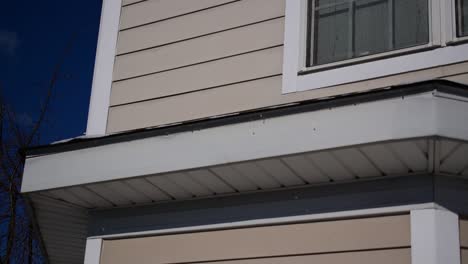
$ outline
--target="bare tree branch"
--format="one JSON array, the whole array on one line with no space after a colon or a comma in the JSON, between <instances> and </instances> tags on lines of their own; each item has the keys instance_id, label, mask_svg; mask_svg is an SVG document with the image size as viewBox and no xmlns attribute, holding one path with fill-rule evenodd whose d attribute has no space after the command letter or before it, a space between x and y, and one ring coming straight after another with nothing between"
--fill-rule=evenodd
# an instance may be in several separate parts
<instances>
[{"instance_id":1,"label":"bare tree branch","mask_svg":"<svg viewBox=\"0 0 468 264\"><path fill-rule=\"evenodd\" d=\"M0 209L6 209L6 212L0 212L0 224L7 227L5 230L0 229L0 242L6 241L6 245L0 247L0 264L21 263L33 263L35 257L40 256L33 251L39 252L43 247L37 246L41 241L35 226L25 213L26 202L21 195L19 186L21 182L24 164L24 158L19 150L30 147L39 142L41 129L47 121L47 117L50 111L54 92L58 82L61 77L61 70L66 58L70 52L77 34L73 34L62 53L47 83L45 96L38 112L37 120L33 121L32 127L25 127L19 123L19 119L14 110L9 107L2 94L3 88L0 84L0 194L5 202L0 205ZM44 251L42 255L47 255Z\"/></svg>"}]
</instances>

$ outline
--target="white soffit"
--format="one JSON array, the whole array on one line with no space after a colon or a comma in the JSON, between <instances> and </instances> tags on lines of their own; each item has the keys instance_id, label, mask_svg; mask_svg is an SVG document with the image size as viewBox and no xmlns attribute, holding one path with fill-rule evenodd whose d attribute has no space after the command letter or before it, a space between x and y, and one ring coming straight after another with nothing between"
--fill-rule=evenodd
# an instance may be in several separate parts
<instances>
[{"instance_id":1,"label":"white soffit","mask_svg":"<svg viewBox=\"0 0 468 264\"><path fill-rule=\"evenodd\" d=\"M461 140L468 140L468 103L458 98L453 98L445 94L429 92L415 95L295 114L198 130L117 143L101 146L53 154L27 158L26 162L22 192L28 192L77 185L192 169L209 167L252 160L269 158L378 142L437 136ZM282 181L267 182L266 177L263 182L272 186L281 185ZM199 187L196 191L201 193L210 191ZM257 174L254 180L261 181L261 177ZM227 193L233 187L223 187ZM197 184L196 179L192 185Z\"/></svg>"},{"instance_id":2,"label":"white soffit","mask_svg":"<svg viewBox=\"0 0 468 264\"><path fill-rule=\"evenodd\" d=\"M287 188L348 182L356 182L388 177L419 175L433 173L468 178L468 143L446 139L423 138L399 141L385 142L286 156L221 165L178 172L167 173L124 179L108 182L100 182L65 188L41 191L30 194L34 203L38 198L65 202L83 208L108 208L150 204L173 200L177 201L213 197L213 196L274 190Z\"/></svg>"}]
</instances>

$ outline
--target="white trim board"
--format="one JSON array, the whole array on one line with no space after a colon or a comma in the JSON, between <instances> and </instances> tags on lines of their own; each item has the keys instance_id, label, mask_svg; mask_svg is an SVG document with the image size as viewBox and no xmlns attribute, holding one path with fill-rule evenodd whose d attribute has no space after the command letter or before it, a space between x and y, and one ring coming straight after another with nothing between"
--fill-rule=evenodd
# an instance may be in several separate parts
<instances>
[{"instance_id":1,"label":"white trim board","mask_svg":"<svg viewBox=\"0 0 468 264\"><path fill-rule=\"evenodd\" d=\"M434 95L429 92L402 98L396 98L271 118L160 136L41 156L27 158L23 180L22 191L27 192L156 174L280 156L290 155L349 146L394 140L438 136L468 141L468 103L461 101Z\"/></svg>"},{"instance_id":2,"label":"white trim board","mask_svg":"<svg viewBox=\"0 0 468 264\"><path fill-rule=\"evenodd\" d=\"M441 209L444 208L435 203L424 203L420 204L416 204L408 205L355 210L325 213L296 216L282 217L254 220L241 221L218 224L204 225L156 230L115 234L89 237L88 239L117 239L129 237L150 236L184 233L206 231L221 230L237 228L242 228L284 224L289 224L339 219L344 219L362 217L367 217L392 214L404 213L408 213L413 210L434 209L434 208Z\"/></svg>"},{"instance_id":3,"label":"white trim board","mask_svg":"<svg viewBox=\"0 0 468 264\"><path fill-rule=\"evenodd\" d=\"M431 50L377 60L369 62L364 62L353 65L319 71L298 76L298 72L304 69L305 53L305 40L306 12L304 12L308 0L286 0L285 29L285 39L283 63L283 75L282 92L287 93L296 92L333 86L403 73L461 62L468 60L468 44L462 44L454 46L442 46ZM438 8L433 8L434 11L438 11ZM450 20L448 19L442 19L441 21Z\"/></svg>"},{"instance_id":4,"label":"white trim board","mask_svg":"<svg viewBox=\"0 0 468 264\"><path fill-rule=\"evenodd\" d=\"M93 80L87 124L86 135L104 135L106 132L108 113L110 102L110 97L112 82L113 69L116 52L117 39L119 30L119 25L122 0L103 0L99 33L98 41L95 60Z\"/></svg>"},{"instance_id":5,"label":"white trim board","mask_svg":"<svg viewBox=\"0 0 468 264\"><path fill-rule=\"evenodd\" d=\"M458 215L445 209L436 208L430 209L419 209L411 211L411 248L412 264L460 264L459 220Z\"/></svg>"},{"instance_id":6,"label":"white trim board","mask_svg":"<svg viewBox=\"0 0 468 264\"><path fill-rule=\"evenodd\" d=\"M98 264L100 263L100 259L102 247L102 239L98 238L88 238L86 242L85 256L84 260L84 264Z\"/></svg>"}]
</instances>

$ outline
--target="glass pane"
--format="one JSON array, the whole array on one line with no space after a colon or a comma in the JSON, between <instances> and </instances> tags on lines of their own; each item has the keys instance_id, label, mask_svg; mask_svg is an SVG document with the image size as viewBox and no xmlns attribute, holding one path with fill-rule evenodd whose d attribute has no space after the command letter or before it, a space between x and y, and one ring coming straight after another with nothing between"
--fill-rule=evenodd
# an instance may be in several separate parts
<instances>
[{"instance_id":1,"label":"glass pane","mask_svg":"<svg viewBox=\"0 0 468 264\"><path fill-rule=\"evenodd\" d=\"M396 49L404 48L424 44L429 42L428 7L427 0L393 0L395 5L394 14L394 26L395 30L394 35L395 39L394 43Z\"/></svg>"},{"instance_id":2,"label":"glass pane","mask_svg":"<svg viewBox=\"0 0 468 264\"><path fill-rule=\"evenodd\" d=\"M428 6L428 0L312 0L311 42L311 65L317 65L395 50L428 43L429 39Z\"/></svg>"},{"instance_id":3,"label":"glass pane","mask_svg":"<svg viewBox=\"0 0 468 264\"><path fill-rule=\"evenodd\" d=\"M389 23L391 22L389 19L389 8L388 1L384 0L383 1L369 0L362 0L358 1L355 1L355 30L354 34L355 48L354 57L356 57L383 52L389 49L388 45L390 36L389 31Z\"/></svg>"},{"instance_id":4,"label":"glass pane","mask_svg":"<svg viewBox=\"0 0 468 264\"><path fill-rule=\"evenodd\" d=\"M348 22L349 20L348 3L343 3L343 0L321 0L316 2L317 6L316 13L317 18L315 28L315 44L314 42L315 50L315 64L320 64L332 62L348 58L349 51L348 48Z\"/></svg>"},{"instance_id":5,"label":"glass pane","mask_svg":"<svg viewBox=\"0 0 468 264\"><path fill-rule=\"evenodd\" d=\"M458 26L458 37L468 36L468 0L458 0L457 6Z\"/></svg>"}]
</instances>

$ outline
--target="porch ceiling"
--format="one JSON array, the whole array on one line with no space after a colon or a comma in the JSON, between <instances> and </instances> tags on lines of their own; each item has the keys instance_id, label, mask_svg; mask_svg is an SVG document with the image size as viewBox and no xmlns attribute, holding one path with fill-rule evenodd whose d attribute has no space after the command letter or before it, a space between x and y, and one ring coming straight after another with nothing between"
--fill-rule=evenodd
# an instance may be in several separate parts
<instances>
[{"instance_id":1,"label":"porch ceiling","mask_svg":"<svg viewBox=\"0 0 468 264\"><path fill-rule=\"evenodd\" d=\"M236 197L235 194L259 193L274 190L301 188L314 191L313 186L348 182L352 184L375 179L398 178L408 179L412 175L434 174L468 178L468 95L466 87L447 82L430 82L358 95L269 110L166 128L158 128L88 139L78 139L28 151L22 190L29 198L52 263L81 263L89 224L88 213L90 209L102 209L157 204L159 208L163 203L225 196Z\"/></svg>"},{"instance_id":2,"label":"porch ceiling","mask_svg":"<svg viewBox=\"0 0 468 264\"><path fill-rule=\"evenodd\" d=\"M82 263L85 242L89 229L88 209L106 209L155 204L160 205L171 202L233 195L284 189L285 190L310 186L327 185L338 183L356 183L401 176L405 178L414 175L436 174L464 178L468 179L468 143L463 141L434 137L360 145L342 148L277 157L169 173L76 186L36 192L27 194L47 251L52 263Z\"/></svg>"}]
</instances>

